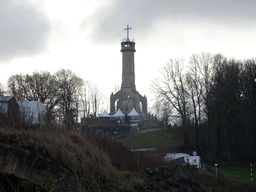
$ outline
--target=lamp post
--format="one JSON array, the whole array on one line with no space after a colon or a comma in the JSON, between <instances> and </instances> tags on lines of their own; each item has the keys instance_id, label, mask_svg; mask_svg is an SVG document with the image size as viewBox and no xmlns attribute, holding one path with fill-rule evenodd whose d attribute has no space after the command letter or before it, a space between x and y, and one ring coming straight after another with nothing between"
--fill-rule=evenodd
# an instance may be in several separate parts
<instances>
[{"instance_id":1,"label":"lamp post","mask_svg":"<svg viewBox=\"0 0 256 192\"><path fill-rule=\"evenodd\" d=\"M250 165L251 169L251 184L253 182L252 171L252 161Z\"/></svg>"},{"instance_id":2,"label":"lamp post","mask_svg":"<svg viewBox=\"0 0 256 192\"><path fill-rule=\"evenodd\" d=\"M218 164L215 164L216 177L217 179L217 168Z\"/></svg>"}]
</instances>

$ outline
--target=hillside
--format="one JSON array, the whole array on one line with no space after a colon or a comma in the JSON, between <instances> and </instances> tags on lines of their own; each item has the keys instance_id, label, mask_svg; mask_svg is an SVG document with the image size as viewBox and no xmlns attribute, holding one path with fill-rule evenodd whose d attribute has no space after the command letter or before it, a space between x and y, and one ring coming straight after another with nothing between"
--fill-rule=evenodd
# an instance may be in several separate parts
<instances>
[{"instance_id":1,"label":"hillside","mask_svg":"<svg viewBox=\"0 0 256 192\"><path fill-rule=\"evenodd\" d=\"M0 128L0 143L4 143L13 146L33 151L62 165L72 172L76 178L76 191L123 191L119 189L143 191L147 190L156 191L166 191L173 190L180 191L185 188L188 190L197 189L197 191L218 191L218 189L222 189L226 191L234 191L234 185L238 190L242 187L247 191L254 190L256 186L251 186L240 183L237 184L229 180L217 179L213 176L203 173L199 170L195 170L188 168L177 168L171 165L165 166L161 155L155 155L157 152L134 154L125 148L122 144L114 142L113 140L103 135L96 137L88 132L86 136L82 136L79 132L73 131L61 131L57 128L52 127L39 130L31 130L4 128ZM30 190L19 190L22 185L30 189L35 188L35 191L45 191L43 187L36 186L12 175L1 174L0 189L4 192L6 186L17 189L12 191L32 191ZM159 131L158 132L142 135L136 139L143 140L147 140L143 137L152 137L148 140L152 147L160 147L168 141L159 141L153 144L153 138L161 140L178 139L172 143L180 145L182 140L169 132ZM175 148L175 144L170 146Z\"/></svg>"},{"instance_id":2,"label":"hillside","mask_svg":"<svg viewBox=\"0 0 256 192\"><path fill-rule=\"evenodd\" d=\"M160 131L155 131L137 135L126 137L121 140L121 142L133 147L134 148L155 148L160 149L173 150L178 147L181 147L183 144L183 137L181 132L177 130L173 130L169 131L165 130L158 130Z\"/></svg>"},{"instance_id":3,"label":"hillside","mask_svg":"<svg viewBox=\"0 0 256 192\"><path fill-rule=\"evenodd\" d=\"M110 139L106 137L95 137L92 135L83 136L79 133L75 131L60 131L56 128L45 128L41 130L28 130L8 128L0 128L0 142L14 146L25 148L34 151L59 163L64 166L78 177L81 191L87 190L92 191L96 189L103 189L106 187L109 189L117 189L123 186L123 185L129 188L123 178L127 174L123 171L129 169L129 163L123 163L117 153L121 154L126 149L121 145L116 144ZM126 156L132 164L136 161L128 150ZM112 162L116 162L117 166L123 170L119 172L112 164Z\"/></svg>"}]
</instances>

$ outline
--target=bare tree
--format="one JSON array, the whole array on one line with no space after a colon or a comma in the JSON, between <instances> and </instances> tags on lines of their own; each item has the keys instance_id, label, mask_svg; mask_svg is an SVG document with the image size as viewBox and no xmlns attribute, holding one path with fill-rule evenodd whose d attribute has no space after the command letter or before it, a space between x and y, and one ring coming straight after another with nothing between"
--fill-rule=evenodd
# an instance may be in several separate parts
<instances>
[{"instance_id":1,"label":"bare tree","mask_svg":"<svg viewBox=\"0 0 256 192\"><path fill-rule=\"evenodd\" d=\"M56 78L57 85L60 98L59 106L61 111L62 111L64 116L64 120L67 121L73 120L73 117L76 111L76 105L77 101L75 96L77 95L82 88L84 81L70 70L60 69L62 70L57 71L54 75Z\"/></svg>"},{"instance_id":2,"label":"bare tree","mask_svg":"<svg viewBox=\"0 0 256 192\"><path fill-rule=\"evenodd\" d=\"M6 91L3 85L0 83L0 95L4 95L6 92Z\"/></svg>"},{"instance_id":3,"label":"bare tree","mask_svg":"<svg viewBox=\"0 0 256 192\"><path fill-rule=\"evenodd\" d=\"M95 118L97 115L102 109L100 109L100 107L102 104L103 95L98 86L99 85L91 85L90 90L90 100L92 108L92 112Z\"/></svg>"},{"instance_id":4,"label":"bare tree","mask_svg":"<svg viewBox=\"0 0 256 192\"><path fill-rule=\"evenodd\" d=\"M104 107L107 107L104 104L104 96L98 85L94 85L92 82L88 81L86 81L84 85L79 94L79 110L82 117L96 116L102 111Z\"/></svg>"},{"instance_id":5,"label":"bare tree","mask_svg":"<svg viewBox=\"0 0 256 192\"><path fill-rule=\"evenodd\" d=\"M244 103L242 108L240 108L242 112L241 114L243 125L244 141L247 141L247 145L243 149L243 151L247 156L255 158L256 156L255 145L256 147L256 128L255 130L256 124L256 72L256 58L244 61L243 71L242 76L242 81L241 81L243 85L242 88L240 95L242 97L243 103ZM241 134L240 137L241 139Z\"/></svg>"},{"instance_id":6,"label":"bare tree","mask_svg":"<svg viewBox=\"0 0 256 192\"><path fill-rule=\"evenodd\" d=\"M190 57L190 61L189 64L190 64L188 72L186 74L186 83L188 87L188 91L190 99L191 107L191 121L194 128L195 126L195 136L196 148L198 151L200 147L199 143L202 143L200 135L200 127L202 124L202 122L206 122L207 118L206 111L206 102L207 104L206 97L206 92L209 91L209 79L210 77L209 70L211 63L212 60L210 54L204 53L200 54L202 55L195 55L195 54Z\"/></svg>"},{"instance_id":7,"label":"bare tree","mask_svg":"<svg viewBox=\"0 0 256 192\"><path fill-rule=\"evenodd\" d=\"M176 118L174 113L173 112L173 108L167 100L160 99L156 99L158 100L154 103L153 109L154 107L154 111L157 115L158 116L158 120L166 127L170 124L172 120Z\"/></svg>"},{"instance_id":8,"label":"bare tree","mask_svg":"<svg viewBox=\"0 0 256 192\"><path fill-rule=\"evenodd\" d=\"M14 75L10 77L9 76L8 83L8 87L11 94L15 96L17 100L23 100L27 98L29 98L29 92L28 94L29 89L29 85L28 87L26 80L26 76L21 74L17 75Z\"/></svg>"},{"instance_id":9,"label":"bare tree","mask_svg":"<svg viewBox=\"0 0 256 192\"><path fill-rule=\"evenodd\" d=\"M117 92L121 90L121 88L120 84L115 84L113 88L112 89L112 93L116 94Z\"/></svg>"},{"instance_id":10,"label":"bare tree","mask_svg":"<svg viewBox=\"0 0 256 192\"><path fill-rule=\"evenodd\" d=\"M256 142L255 120L256 92L256 60L239 61L234 59L229 60L221 54L213 55L203 53L199 55L192 55L188 63L186 63L189 68L182 68L183 60L171 60L161 71L161 76L157 78L152 82L152 86L158 100L156 104L155 109L164 120L167 117L165 108L160 104L167 106L167 102L174 109L171 114L172 119L176 113L180 124L183 129L186 150L190 144L203 152L202 158L209 160L217 159L220 160L246 160L254 158L256 153L253 147Z\"/></svg>"},{"instance_id":11,"label":"bare tree","mask_svg":"<svg viewBox=\"0 0 256 192\"><path fill-rule=\"evenodd\" d=\"M68 70L61 69L52 75L48 72L35 72L31 75L27 74L25 75L21 75L23 74L11 76L8 80L8 86L10 93L14 95L18 100L26 100L30 101L35 100L39 101L43 103L47 106L48 110L48 116L58 116L64 118L64 117L72 119L73 115L77 113L77 97L75 97L81 89L83 85L83 80L79 77L75 75L72 71Z\"/></svg>"},{"instance_id":12,"label":"bare tree","mask_svg":"<svg viewBox=\"0 0 256 192\"><path fill-rule=\"evenodd\" d=\"M80 106L80 110L82 113L82 117L88 117L90 114L90 107L89 96L89 92L90 82L88 81L86 81L79 95Z\"/></svg>"},{"instance_id":13,"label":"bare tree","mask_svg":"<svg viewBox=\"0 0 256 192\"><path fill-rule=\"evenodd\" d=\"M190 148L189 147L189 121L190 113L189 108L190 110L189 101L188 102L189 98L188 88L186 85L185 72L183 69L184 60L180 60L179 59L175 60L170 60L162 70L161 72L161 76L153 81L152 84L153 89L157 97L161 98L164 100L168 101L170 104L176 111L180 120L181 124L183 128L184 138L184 144L186 149Z\"/></svg>"},{"instance_id":14,"label":"bare tree","mask_svg":"<svg viewBox=\"0 0 256 192\"><path fill-rule=\"evenodd\" d=\"M32 101L34 100L39 101L45 104L49 110L53 109L58 103L60 98L59 94L59 90L57 86L56 78L48 72L41 71L43 72L35 72L31 75L27 74L28 75L21 75L23 74L15 75L11 76L8 80L8 87L11 94L15 96L18 100L25 100Z\"/></svg>"}]
</instances>

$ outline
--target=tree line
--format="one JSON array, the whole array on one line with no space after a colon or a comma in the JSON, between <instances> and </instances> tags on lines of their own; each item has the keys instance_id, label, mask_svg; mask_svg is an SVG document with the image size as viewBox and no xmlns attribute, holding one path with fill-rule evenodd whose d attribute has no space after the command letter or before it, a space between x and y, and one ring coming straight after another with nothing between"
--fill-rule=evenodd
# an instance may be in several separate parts
<instances>
[{"instance_id":1,"label":"tree line","mask_svg":"<svg viewBox=\"0 0 256 192\"><path fill-rule=\"evenodd\" d=\"M212 55L204 53L197 55L192 55L188 61L181 59L171 59L161 70L161 75L152 81L152 89L157 98L154 106L158 115L166 125L171 121L179 126L182 130L184 138L184 150L187 152L198 151L204 160L215 161L251 160L256 158L256 152L253 147L256 146L256 59L250 59L242 61L233 59L229 59L220 54Z\"/></svg>"},{"instance_id":2,"label":"tree line","mask_svg":"<svg viewBox=\"0 0 256 192\"><path fill-rule=\"evenodd\" d=\"M64 124L77 122L79 117L96 116L102 110L103 98L103 94L97 85L95 85L91 82L85 81L70 70L61 69L53 74L52 74L47 71L35 71L32 75L26 74L21 74L13 75L9 78L7 84L8 90L7 92L1 84L0 87L0 95L8 94L15 96L16 100L23 101L38 101L44 104L47 108L47 114L48 122L57 121Z\"/></svg>"}]
</instances>

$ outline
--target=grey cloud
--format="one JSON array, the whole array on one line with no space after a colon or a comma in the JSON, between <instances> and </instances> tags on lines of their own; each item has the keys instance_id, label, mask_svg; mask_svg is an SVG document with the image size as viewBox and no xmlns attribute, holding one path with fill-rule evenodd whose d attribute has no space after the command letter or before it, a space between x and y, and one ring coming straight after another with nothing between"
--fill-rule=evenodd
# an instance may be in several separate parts
<instances>
[{"instance_id":1,"label":"grey cloud","mask_svg":"<svg viewBox=\"0 0 256 192\"><path fill-rule=\"evenodd\" d=\"M93 27L93 32L90 37L92 42L97 43L109 43L115 41L119 38L125 37L124 29L128 23L136 30L136 34L131 31L132 37L136 36L136 38L144 38L150 34L154 30L154 26L161 20L167 21L168 25L163 30L171 28L172 22L168 23L168 19L171 20L175 19L178 22L187 22L203 24L214 23L228 27L234 27L235 29L242 28L248 28L253 25L255 25L255 20L256 14L255 10L256 6L256 1L254 0L243 1L237 0L179 0L113 0L109 2L108 6L102 7L90 18L85 18L81 23L81 27L85 32L87 27Z\"/></svg>"},{"instance_id":2,"label":"grey cloud","mask_svg":"<svg viewBox=\"0 0 256 192\"><path fill-rule=\"evenodd\" d=\"M48 36L50 32L50 24L46 15L39 11L37 7L27 1L5 0L7 1L0 1L0 61L9 61L16 57L23 57L29 55L34 55L45 50L46 48L46 43Z\"/></svg>"}]
</instances>

